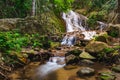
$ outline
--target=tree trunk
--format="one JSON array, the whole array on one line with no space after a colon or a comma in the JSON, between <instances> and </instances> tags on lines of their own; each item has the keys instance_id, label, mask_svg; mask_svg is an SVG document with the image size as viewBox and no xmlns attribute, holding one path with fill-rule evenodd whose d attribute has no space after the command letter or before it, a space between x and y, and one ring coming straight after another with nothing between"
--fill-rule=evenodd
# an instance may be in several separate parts
<instances>
[{"instance_id":1,"label":"tree trunk","mask_svg":"<svg viewBox=\"0 0 120 80\"><path fill-rule=\"evenodd\" d=\"M32 16L35 16L36 10L36 0L32 0Z\"/></svg>"}]
</instances>

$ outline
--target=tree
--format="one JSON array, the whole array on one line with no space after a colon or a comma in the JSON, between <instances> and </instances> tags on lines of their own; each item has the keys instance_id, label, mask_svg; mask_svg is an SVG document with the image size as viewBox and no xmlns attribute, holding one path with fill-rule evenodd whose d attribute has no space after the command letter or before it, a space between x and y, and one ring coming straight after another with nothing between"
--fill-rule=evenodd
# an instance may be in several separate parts
<instances>
[{"instance_id":1,"label":"tree","mask_svg":"<svg viewBox=\"0 0 120 80\"><path fill-rule=\"evenodd\" d=\"M32 0L32 16L35 16L36 10L36 0Z\"/></svg>"}]
</instances>

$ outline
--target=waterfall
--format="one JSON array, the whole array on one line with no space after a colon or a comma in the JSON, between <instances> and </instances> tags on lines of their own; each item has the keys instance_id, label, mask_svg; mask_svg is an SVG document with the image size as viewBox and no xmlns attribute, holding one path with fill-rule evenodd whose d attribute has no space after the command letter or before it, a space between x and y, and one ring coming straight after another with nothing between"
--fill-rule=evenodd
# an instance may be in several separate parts
<instances>
[{"instance_id":1,"label":"waterfall","mask_svg":"<svg viewBox=\"0 0 120 80\"><path fill-rule=\"evenodd\" d=\"M80 18L79 14L76 13L71 10L67 13L63 13L62 19L63 18L65 20L66 24L66 30L67 32L80 31L85 31L86 30L82 25L82 21L84 21Z\"/></svg>"},{"instance_id":2,"label":"waterfall","mask_svg":"<svg viewBox=\"0 0 120 80\"><path fill-rule=\"evenodd\" d=\"M93 38L94 35L95 37L96 33L95 31L87 31L88 29L86 22L86 21L88 18L84 16L72 11L71 9L69 12L65 13L63 13L62 17L66 23L66 30L67 34L66 35L63 39L61 43L61 45L65 45L72 46L75 44L75 40L77 40L75 38L76 32L79 32L85 36L84 39L85 39L89 40Z\"/></svg>"}]
</instances>

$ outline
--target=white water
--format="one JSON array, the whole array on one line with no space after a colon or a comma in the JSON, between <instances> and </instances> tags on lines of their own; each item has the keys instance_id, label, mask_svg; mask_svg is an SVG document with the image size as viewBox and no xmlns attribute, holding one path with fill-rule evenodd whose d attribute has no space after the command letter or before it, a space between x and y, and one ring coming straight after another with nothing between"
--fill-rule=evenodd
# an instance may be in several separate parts
<instances>
[{"instance_id":1,"label":"white water","mask_svg":"<svg viewBox=\"0 0 120 80\"><path fill-rule=\"evenodd\" d=\"M62 57L51 57L49 61L45 64L41 65L42 66L38 67L36 75L38 78L36 78L36 80L40 79L38 80L44 80L46 76L50 74L52 72L53 72L58 69L63 67L64 65L65 67L64 59L66 58Z\"/></svg>"},{"instance_id":2,"label":"white water","mask_svg":"<svg viewBox=\"0 0 120 80\"><path fill-rule=\"evenodd\" d=\"M63 16L62 17L66 23L66 33L67 31L68 35L66 35L63 39L61 43L61 45L65 45L72 46L75 44L75 39L74 41L76 33L74 32L78 31L82 33L80 34L84 34L85 38L83 39L87 40L91 40L96 34L96 32L94 31L87 31L86 27L87 29L87 24L86 23L87 17L86 17L82 15L77 14L79 13L74 12L71 10L67 13L63 13ZM72 38L70 37L73 36ZM72 33L73 32L75 33Z\"/></svg>"},{"instance_id":3,"label":"white water","mask_svg":"<svg viewBox=\"0 0 120 80\"><path fill-rule=\"evenodd\" d=\"M80 31L85 31L85 29L82 25L82 20L79 15L79 14L76 13L71 10L67 13L63 13L62 19L63 18L65 20L66 24L66 31L68 32L79 31L82 30Z\"/></svg>"}]
</instances>

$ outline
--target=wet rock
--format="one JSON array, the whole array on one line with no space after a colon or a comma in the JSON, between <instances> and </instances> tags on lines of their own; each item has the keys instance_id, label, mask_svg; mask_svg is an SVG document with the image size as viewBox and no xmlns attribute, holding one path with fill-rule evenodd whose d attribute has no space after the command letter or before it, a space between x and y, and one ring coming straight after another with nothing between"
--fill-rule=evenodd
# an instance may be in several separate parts
<instances>
[{"instance_id":1,"label":"wet rock","mask_svg":"<svg viewBox=\"0 0 120 80\"><path fill-rule=\"evenodd\" d=\"M110 34L110 36L119 38L120 36L120 32L119 34L120 30L120 24L115 24L117 25L110 24L108 29L107 32L109 36Z\"/></svg>"},{"instance_id":2,"label":"wet rock","mask_svg":"<svg viewBox=\"0 0 120 80\"><path fill-rule=\"evenodd\" d=\"M70 64L74 64L78 63L79 60L78 57L74 56L76 55L71 54L70 55L65 57L65 60L67 65Z\"/></svg>"},{"instance_id":3,"label":"wet rock","mask_svg":"<svg viewBox=\"0 0 120 80\"><path fill-rule=\"evenodd\" d=\"M85 67L81 68L78 72L77 70L77 74L80 78L81 77L93 76L95 74L95 70L92 68L88 67Z\"/></svg>"},{"instance_id":4,"label":"wet rock","mask_svg":"<svg viewBox=\"0 0 120 80\"><path fill-rule=\"evenodd\" d=\"M60 65L66 64L65 63L65 58L63 57L52 57L48 60L51 62L56 63Z\"/></svg>"},{"instance_id":5,"label":"wet rock","mask_svg":"<svg viewBox=\"0 0 120 80\"><path fill-rule=\"evenodd\" d=\"M80 58L87 59L94 59L96 58L92 56L87 52L83 51L79 56Z\"/></svg>"},{"instance_id":6,"label":"wet rock","mask_svg":"<svg viewBox=\"0 0 120 80\"><path fill-rule=\"evenodd\" d=\"M77 64L79 61L79 56L82 51L80 50L71 50L73 51L69 51L69 52L65 54L65 60L67 65L70 64Z\"/></svg>"},{"instance_id":7,"label":"wet rock","mask_svg":"<svg viewBox=\"0 0 120 80\"><path fill-rule=\"evenodd\" d=\"M106 48L110 48L109 47L106 43L97 41L93 41L91 42L85 47L85 51L90 53L91 55L95 55L94 56L101 52ZM92 54L92 53L93 53L94 54Z\"/></svg>"},{"instance_id":8,"label":"wet rock","mask_svg":"<svg viewBox=\"0 0 120 80\"><path fill-rule=\"evenodd\" d=\"M120 73L120 65L119 65L112 67L112 71L114 71Z\"/></svg>"},{"instance_id":9,"label":"wet rock","mask_svg":"<svg viewBox=\"0 0 120 80\"><path fill-rule=\"evenodd\" d=\"M94 64L94 62L90 60L84 59L80 61L79 64L80 65L90 66Z\"/></svg>"},{"instance_id":10,"label":"wet rock","mask_svg":"<svg viewBox=\"0 0 120 80\"><path fill-rule=\"evenodd\" d=\"M98 80L115 80L116 77L114 76L116 75L111 72L103 72L99 73L99 75Z\"/></svg>"},{"instance_id":11,"label":"wet rock","mask_svg":"<svg viewBox=\"0 0 120 80\"><path fill-rule=\"evenodd\" d=\"M67 70L76 69L78 67L74 65L67 65L63 67Z\"/></svg>"}]
</instances>

